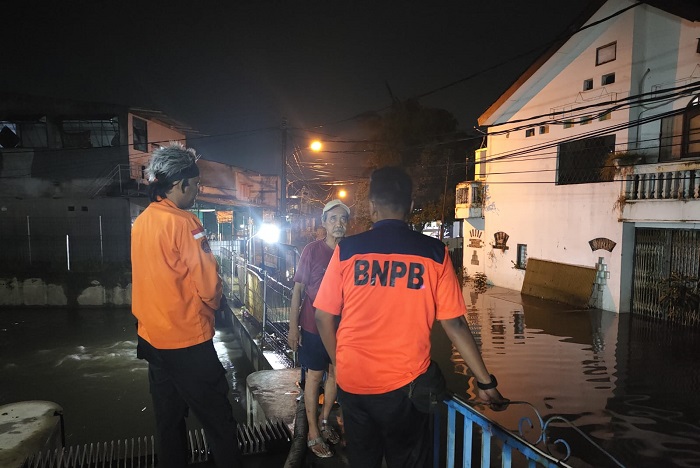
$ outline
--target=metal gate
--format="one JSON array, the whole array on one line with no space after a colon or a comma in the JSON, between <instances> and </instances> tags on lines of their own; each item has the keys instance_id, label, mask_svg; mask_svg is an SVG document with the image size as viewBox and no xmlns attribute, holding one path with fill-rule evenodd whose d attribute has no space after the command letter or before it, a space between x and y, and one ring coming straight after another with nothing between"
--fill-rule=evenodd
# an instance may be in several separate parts
<instances>
[{"instance_id":1,"label":"metal gate","mask_svg":"<svg viewBox=\"0 0 700 468\"><path fill-rule=\"evenodd\" d=\"M637 228L636 233L633 285L632 313L647 317L661 319L669 322L697 327L700 323L700 295L699 280L700 258L700 235L698 230L689 230Z\"/></svg>"}]
</instances>

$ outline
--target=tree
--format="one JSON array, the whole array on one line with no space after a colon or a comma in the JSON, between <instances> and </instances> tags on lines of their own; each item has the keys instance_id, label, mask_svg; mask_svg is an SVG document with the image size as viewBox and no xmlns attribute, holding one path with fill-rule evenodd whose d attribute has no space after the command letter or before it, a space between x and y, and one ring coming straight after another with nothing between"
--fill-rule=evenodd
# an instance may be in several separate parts
<instances>
[{"instance_id":1,"label":"tree","mask_svg":"<svg viewBox=\"0 0 700 468\"><path fill-rule=\"evenodd\" d=\"M441 220L444 226L454 220L454 201L456 184L466 179L466 159L472 155L480 140L471 138L465 133L457 130L457 120L451 113L443 109L427 108L414 100L400 101L395 99L390 109L382 115L374 114L366 117L365 122L373 141L373 156L370 160L370 169L389 165L402 166L412 176L414 183L414 210L409 221L416 230L422 230L425 225L432 221ZM367 191L358 191L357 201L359 206L366 206ZM359 211L356 217L356 225L370 224Z\"/></svg>"},{"instance_id":2,"label":"tree","mask_svg":"<svg viewBox=\"0 0 700 468\"><path fill-rule=\"evenodd\" d=\"M372 225L368 207L368 199L369 181L361 181L356 183L355 202L353 215L350 219L347 232L347 235L351 235L360 233L369 230Z\"/></svg>"}]
</instances>

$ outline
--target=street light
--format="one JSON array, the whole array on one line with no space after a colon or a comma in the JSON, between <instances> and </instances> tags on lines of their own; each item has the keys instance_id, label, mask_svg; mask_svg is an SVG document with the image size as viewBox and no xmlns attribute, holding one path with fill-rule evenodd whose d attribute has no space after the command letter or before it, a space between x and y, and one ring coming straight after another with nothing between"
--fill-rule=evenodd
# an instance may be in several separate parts
<instances>
[{"instance_id":1,"label":"street light","mask_svg":"<svg viewBox=\"0 0 700 468\"><path fill-rule=\"evenodd\" d=\"M287 183L287 121L285 120L282 125L282 162L280 186L280 204L279 209L281 217L285 219L287 212L288 187L291 183ZM314 152L320 152L323 147L323 143L319 140L314 140L309 143L308 149Z\"/></svg>"},{"instance_id":2,"label":"street light","mask_svg":"<svg viewBox=\"0 0 700 468\"><path fill-rule=\"evenodd\" d=\"M266 243L272 243L277 242L279 238L280 230L276 225L265 223L263 223L258 231L247 239L246 244L246 253L244 265L245 291L245 302L246 304L250 303L249 299L248 282L248 256L250 253L250 244L253 239L258 236ZM263 284L263 304L262 327L261 334L262 342L264 345L265 339L265 331L267 311L267 272L265 269L265 254L263 249L262 256Z\"/></svg>"},{"instance_id":3,"label":"street light","mask_svg":"<svg viewBox=\"0 0 700 468\"><path fill-rule=\"evenodd\" d=\"M273 243L278 241L280 232L279 227L273 224L263 223L258 231L246 240L246 254L244 258L244 276L245 282L244 286L245 296L245 302L248 303L248 267L250 251L250 244L253 239L258 236L266 243ZM262 259L264 264L264 251Z\"/></svg>"},{"instance_id":4,"label":"street light","mask_svg":"<svg viewBox=\"0 0 700 468\"><path fill-rule=\"evenodd\" d=\"M315 141L312 141L309 147L312 151L317 152L321 151L321 150L323 146L322 142L318 140L313 140Z\"/></svg>"}]
</instances>

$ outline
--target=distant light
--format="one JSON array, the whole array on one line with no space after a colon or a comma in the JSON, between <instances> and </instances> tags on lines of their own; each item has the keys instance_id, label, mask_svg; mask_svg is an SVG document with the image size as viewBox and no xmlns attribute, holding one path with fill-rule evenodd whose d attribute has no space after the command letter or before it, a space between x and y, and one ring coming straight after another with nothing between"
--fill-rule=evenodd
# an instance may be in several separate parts
<instances>
[{"instance_id":1,"label":"distant light","mask_svg":"<svg viewBox=\"0 0 700 468\"><path fill-rule=\"evenodd\" d=\"M311 142L310 147L311 150L317 152L321 150L323 146L321 142L319 140L315 140Z\"/></svg>"},{"instance_id":2,"label":"distant light","mask_svg":"<svg viewBox=\"0 0 700 468\"><path fill-rule=\"evenodd\" d=\"M261 237L264 242L271 243L277 242L279 238L280 232L279 228L275 225L266 223L261 225L258 235Z\"/></svg>"},{"instance_id":3,"label":"distant light","mask_svg":"<svg viewBox=\"0 0 700 468\"><path fill-rule=\"evenodd\" d=\"M341 198L345 198L347 195L347 191L344 189L340 189L338 192L338 197Z\"/></svg>"}]
</instances>

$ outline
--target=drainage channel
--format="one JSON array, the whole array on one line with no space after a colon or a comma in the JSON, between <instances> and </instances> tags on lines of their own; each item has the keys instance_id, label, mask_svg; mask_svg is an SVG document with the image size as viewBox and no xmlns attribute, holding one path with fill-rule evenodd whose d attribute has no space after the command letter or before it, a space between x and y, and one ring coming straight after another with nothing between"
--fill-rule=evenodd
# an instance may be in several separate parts
<instances>
[{"instance_id":1,"label":"drainage channel","mask_svg":"<svg viewBox=\"0 0 700 468\"><path fill-rule=\"evenodd\" d=\"M150 468L156 466L158 457L155 450L154 437L150 436L60 448L39 452L32 456L24 463L23 468ZM238 443L243 455L254 455L279 453L290 450L292 435L286 425L280 420L268 420L263 423L238 426ZM209 450L204 430L188 431L188 446L190 454L189 464L197 464L209 461Z\"/></svg>"}]
</instances>

